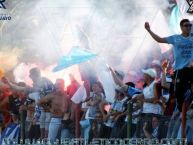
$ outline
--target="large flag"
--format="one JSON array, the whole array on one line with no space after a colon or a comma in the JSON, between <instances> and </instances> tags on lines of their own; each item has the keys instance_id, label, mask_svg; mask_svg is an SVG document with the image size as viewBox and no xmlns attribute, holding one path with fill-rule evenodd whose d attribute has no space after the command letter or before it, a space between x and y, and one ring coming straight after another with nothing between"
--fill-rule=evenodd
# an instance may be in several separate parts
<instances>
[{"instance_id":1,"label":"large flag","mask_svg":"<svg viewBox=\"0 0 193 145\"><path fill-rule=\"evenodd\" d=\"M64 56L59 60L58 65L52 70L55 72L62 70L65 68L69 67L70 66L84 62L89 60L97 56L95 55L97 54L94 54L86 50L81 49L78 47L73 47L69 54L66 56Z\"/></svg>"},{"instance_id":2,"label":"large flag","mask_svg":"<svg viewBox=\"0 0 193 145\"><path fill-rule=\"evenodd\" d=\"M20 124L11 123L1 134L0 139L0 145L4 144L3 143L3 139L8 139L13 140L14 139L18 140L20 131Z\"/></svg>"},{"instance_id":3,"label":"large flag","mask_svg":"<svg viewBox=\"0 0 193 145\"><path fill-rule=\"evenodd\" d=\"M71 100L76 104L78 104L82 102L86 99L87 95L86 90L84 86L84 85L80 86L79 88L72 97Z\"/></svg>"},{"instance_id":4,"label":"large flag","mask_svg":"<svg viewBox=\"0 0 193 145\"><path fill-rule=\"evenodd\" d=\"M170 22L170 27L174 33L178 33L176 34L180 33L181 29L180 31L180 25L179 24L181 20L181 15L180 10L178 5L176 5L173 9L171 13Z\"/></svg>"}]
</instances>

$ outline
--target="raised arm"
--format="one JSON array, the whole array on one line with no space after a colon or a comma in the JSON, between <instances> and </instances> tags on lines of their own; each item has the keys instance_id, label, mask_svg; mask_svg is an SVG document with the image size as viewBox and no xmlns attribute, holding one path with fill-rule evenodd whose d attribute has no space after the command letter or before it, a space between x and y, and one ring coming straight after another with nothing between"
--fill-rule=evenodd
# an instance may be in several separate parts
<instances>
[{"instance_id":1,"label":"raised arm","mask_svg":"<svg viewBox=\"0 0 193 145\"><path fill-rule=\"evenodd\" d=\"M8 85L12 90L19 91L26 91L30 88L28 87L22 87L15 84L11 82L6 78L4 78L6 77L2 78L2 81L3 83Z\"/></svg>"},{"instance_id":2,"label":"raised arm","mask_svg":"<svg viewBox=\"0 0 193 145\"><path fill-rule=\"evenodd\" d=\"M10 88L16 91L20 91L18 92L23 91L28 92L26 91L30 88L26 87L23 87L16 85L12 83L9 83Z\"/></svg>"},{"instance_id":3,"label":"raised arm","mask_svg":"<svg viewBox=\"0 0 193 145\"><path fill-rule=\"evenodd\" d=\"M167 60L165 60L162 65L163 73L162 74L161 83L162 87L167 88L165 89L170 89L170 85L171 84L167 83L166 79L166 75L169 63L169 61Z\"/></svg>"},{"instance_id":4,"label":"raised arm","mask_svg":"<svg viewBox=\"0 0 193 145\"><path fill-rule=\"evenodd\" d=\"M109 70L110 70L114 80L116 84L120 86L121 87L122 87L126 84L124 84L123 81L120 80L117 76L114 70L110 67L109 66Z\"/></svg>"},{"instance_id":5,"label":"raised arm","mask_svg":"<svg viewBox=\"0 0 193 145\"><path fill-rule=\"evenodd\" d=\"M153 39L159 43L167 43L166 39L164 38L162 38L154 33L153 31L152 33L150 26L148 22L145 23L145 28L149 33L152 37Z\"/></svg>"}]
</instances>

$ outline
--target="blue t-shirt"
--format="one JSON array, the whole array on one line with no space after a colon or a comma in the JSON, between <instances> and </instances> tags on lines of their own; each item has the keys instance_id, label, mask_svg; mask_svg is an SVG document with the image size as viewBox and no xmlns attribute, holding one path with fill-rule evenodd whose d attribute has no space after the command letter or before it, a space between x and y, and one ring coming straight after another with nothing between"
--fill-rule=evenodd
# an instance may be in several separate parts
<instances>
[{"instance_id":1,"label":"blue t-shirt","mask_svg":"<svg viewBox=\"0 0 193 145\"><path fill-rule=\"evenodd\" d=\"M141 94L142 92L142 91L133 87L130 87L129 85L127 92L128 95L132 97L133 95L137 94Z\"/></svg>"},{"instance_id":2,"label":"blue t-shirt","mask_svg":"<svg viewBox=\"0 0 193 145\"><path fill-rule=\"evenodd\" d=\"M181 35L173 35L165 38L168 44L172 44L174 46L173 50L175 63L174 65L174 69L177 70L181 69L187 66L193 59L193 37L185 37Z\"/></svg>"}]
</instances>

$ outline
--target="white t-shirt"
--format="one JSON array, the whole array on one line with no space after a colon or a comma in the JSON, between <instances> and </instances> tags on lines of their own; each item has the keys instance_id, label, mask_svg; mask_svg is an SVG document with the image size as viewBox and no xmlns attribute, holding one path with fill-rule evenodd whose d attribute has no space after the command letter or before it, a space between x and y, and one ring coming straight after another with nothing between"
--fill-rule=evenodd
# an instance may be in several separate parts
<instances>
[{"instance_id":1,"label":"white t-shirt","mask_svg":"<svg viewBox=\"0 0 193 145\"><path fill-rule=\"evenodd\" d=\"M158 104L156 104L144 102L143 107L143 111L141 112L146 113L161 114L162 110L161 112L161 106ZM154 85L156 82L157 81L153 81L150 85L145 87L143 90L144 98L146 99L150 99L154 97Z\"/></svg>"},{"instance_id":2,"label":"white t-shirt","mask_svg":"<svg viewBox=\"0 0 193 145\"><path fill-rule=\"evenodd\" d=\"M96 116L99 111L99 103L93 106L83 106L86 108L87 107L88 108L85 115L85 119L96 119ZM96 99L94 98L98 96L94 93L92 91L91 93L90 91L90 97L91 95L92 99ZM104 99L104 94L102 93L100 94L102 98L100 99Z\"/></svg>"},{"instance_id":3,"label":"white t-shirt","mask_svg":"<svg viewBox=\"0 0 193 145\"><path fill-rule=\"evenodd\" d=\"M117 112L123 112L125 109L124 104L127 99L127 97L126 97L121 100L115 100L114 103L111 104L111 109ZM110 127L114 127L115 123L112 119L112 116L110 116L108 120L106 121L108 122L103 123L107 126Z\"/></svg>"}]
</instances>

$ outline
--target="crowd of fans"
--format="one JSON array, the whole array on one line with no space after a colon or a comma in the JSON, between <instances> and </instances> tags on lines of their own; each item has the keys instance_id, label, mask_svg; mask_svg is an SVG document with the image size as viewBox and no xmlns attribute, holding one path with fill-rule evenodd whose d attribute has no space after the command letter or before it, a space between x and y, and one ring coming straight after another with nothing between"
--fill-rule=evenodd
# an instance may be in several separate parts
<instances>
[{"instance_id":1,"label":"crowd of fans","mask_svg":"<svg viewBox=\"0 0 193 145\"><path fill-rule=\"evenodd\" d=\"M166 138L181 138L181 133L180 129L181 123L180 113L177 108L177 105L173 90L173 85L171 75L172 72L168 60L164 60L161 66L160 61L154 61L150 66L151 68L141 71L144 75L144 85L143 89L135 88L135 84L133 82L123 83L123 78L122 74L110 68L112 74L117 85L115 91L116 93L114 102L110 103L105 98L105 94L101 83L96 79L86 80L83 77L84 85L81 86L72 75L70 76L71 80L71 84L64 90L64 79L57 79L55 84L40 75L40 70L36 68L31 69L30 76L33 81L33 87L31 88L25 85L25 83L12 83L3 77L2 81L3 90L2 89L0 108L1 106L1 133L1 137L9 137L11 136L6 136L7 128L13 128L13 131L21 123L23 118L25 119L25 137L31 140L36 139L43 139L47 138L53 140L64 138L83 138L91 141L94 138L127 138L128 112L127 105L132 102L132 132L131 134L133 138L146 138L151 139L155 138L159 139ZM193 127L192 129L193 113L193 106L191 103L187 115L187 136L192 142ZM83 98L80 103L73 102L73 99L77 97ZM21 137L19 132L15 132L12 138ZM160 74L159 76L155 74Z\"/></svg>"},{"instance_id":2,"label":"crowd of fans","mask_svg":"<svg viewBox=\"0 0 193 145\"><path fill-rule=\"evenodd\" d=\"M193 105L192 98L193 86L191 81L189 87L184 94L180 92L182 96L176 96L175 92L177 79L176 78L175 72L169 59L155 60L149 64L147 68L142 70L143 78L143 84L141 88L136 88L134 82L123 83L124 75L119 71L117 71L110 67L108 68L111 73L116 84L115 91L114 101L110 102L106 99L105 92L101 83L97 78L97 75L90 72L85 72L80 66L80 73L84 84L80 85L73 75L70 75L71 83L65 91L65 80L58 78L54 84L48 79L41 76L41 71L37 68L31 68L29 77L33 80L33 86L29 87L23 82L19 83L11 82L8 78L4 77L1 79L0 86L1 91L0 96L0 121L1 143L3 138L27 138L31 140L46 139L53 141L57 139L72 138L83 138L90 141L94 138L128 138L128 122L130 118L128 116L128 111L132 113L131 138L138 138L159 139L166 138L181 138L186 137L189 143L193 143ZM128 103L132 104L132 109L128 110ZM152 33L148 25L146 23L146 29ZM22 127L24 128L25 133L21 135ZM190 22L185 20L183 23Z\"/></svg>"}]
</instances>

